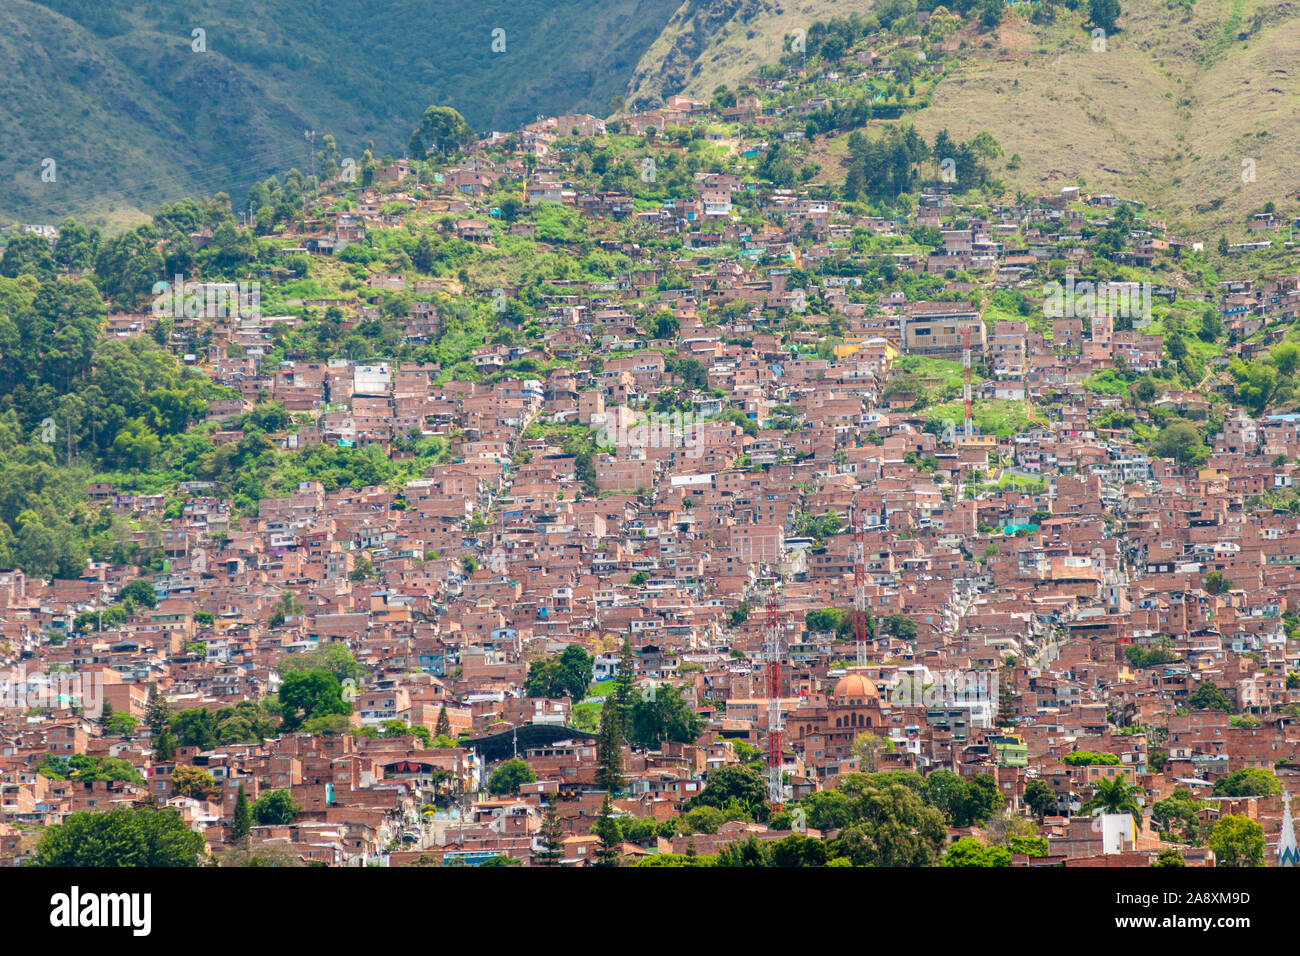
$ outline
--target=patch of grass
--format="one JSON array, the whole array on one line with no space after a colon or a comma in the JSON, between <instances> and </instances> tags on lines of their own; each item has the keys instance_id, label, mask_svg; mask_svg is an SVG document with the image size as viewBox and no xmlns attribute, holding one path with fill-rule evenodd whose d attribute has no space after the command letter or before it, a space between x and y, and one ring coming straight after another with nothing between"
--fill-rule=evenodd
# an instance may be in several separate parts
<instances>
[{"instance_id":1,"label":"patch of grass","mask_svg":"<svg viewBox=\"0 0 1300 956\"><path fill-rule=\"evenodd\" d=\"M1035 426L1046 424L1047 421L1022 401L996 400L977 400L972 403L973 420L980 434L1006 437L1026 431ZM929 418L930 422L941 423L948 418L959 423L964 419L964 410L960 401L934 406L930 411Z\"/></svg>"},{"instance_id":2,"label":"patch of grass","mask_svg":"<svg viewBox=\"0 0 1300 956\"><path fill-rule=\"evenodd\" d=\"M572 707L572 725L577 729L594 732L598 729L600 717L603 705L599 703L580 702Z\"/></svg>"},{"instance_id":3,"label":"patch of grass","mask_svg":"<svg viewBox=\"0 0 1300 956\"><path fill-rule=\"evenodd\" d=\"M1097 393L1126 398L1130 395L1129 385L1120 374L1111 369L1105 369L1085 379L1083 384L1089 390Z\"/></svg>"}]
</instances>

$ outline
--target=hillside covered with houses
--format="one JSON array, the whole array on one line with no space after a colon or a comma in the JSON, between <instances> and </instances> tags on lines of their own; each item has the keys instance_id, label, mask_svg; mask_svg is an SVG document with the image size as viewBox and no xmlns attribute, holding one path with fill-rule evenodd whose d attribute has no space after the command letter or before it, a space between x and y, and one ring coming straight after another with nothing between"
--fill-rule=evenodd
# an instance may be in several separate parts
<instances>
[{"instance_id":1,"label":"hillside covered with houses","mask_svg":"<svg viewBox=\"0 0 1300 956\"><path fill-rule=\"evenodd\" d=\"M70 220L11 232L0 272L0 865L63 862L49 835L103 813L171 814L194 839L183 862L409 866L1151 866L1296 865L1289 801L1300 779L1300 336L1296 198L1272 194L1232 230L1200 235L1171 228L1160 208L1072 183L1037 195L1007 189L999 170L1013 160L991 134L922 136L908 121L944 44L868 30L842 40L836 68L790 56L703 100L671 94L656 109L542 117L518 129L475 134L452 108L429 107L407 156L346 156L325 136L311 176L295 169L255 185L241 210L225 194L164 205L149 224L112 236Z\"/></svg>"}]
</instances>

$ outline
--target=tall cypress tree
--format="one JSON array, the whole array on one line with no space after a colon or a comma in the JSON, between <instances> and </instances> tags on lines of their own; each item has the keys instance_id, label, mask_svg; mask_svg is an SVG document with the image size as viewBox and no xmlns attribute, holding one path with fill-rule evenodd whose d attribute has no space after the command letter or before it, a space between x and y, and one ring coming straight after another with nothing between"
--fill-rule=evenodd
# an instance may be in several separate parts
<instances>
[{"instance_id":1,"label":"tall cypress tree","mask_svg":"<svg viewBox=\"0 0 1300 956\"><path fill-rule=\"evenodd\" d=\"M635 679L634 658L630 641L625 639L621 651L620 665L615 678L614 692L612 696L621 735L626 740L632 707Z\"/></svg>"},{"instance_id":2,"label":"tall cypress tree","mask_svg":"<svg viewBox=\"0 0 1300 956\"><path fill-rule=\"evenodd\" d=\"M556 806L551 802L544 812L542 825L539 834L541 849L535 855L536 865L551 867L558 866L563 857L561 848L564 832Z\"/></svg>"},{"instance_id":3,"label":"tall cypress tree","mask_svg":"<svg viewBox=\"0 0 1300 956\"><path fill-rule=\"evenodd\" d=\"M148 697L145 721L156 741L168 727L171 717L170 709L167 704L166 700L159 692L156 684L151 684Z\"/></svg>"},{"instance_id":4,"label":"tall cypress tree","mask_svg":"<svg viewBox=\"0 0 1300 956\"><path fill-rule=\"evenodd\" d=\"M162 732L154 738L152 743L155 759L166 762L173 758L177 744L176 740L168 729L164 728Z\"/></svg>"},{"instance_id":5,"label":"tall cypress tree","mask_svg":"<svg viewBox=\"0 0 1300 956\"><path fill-rule=\"evenodd\" d=\"M233 813L233 821L231 829L231 842L237 842L249 834L252 823L252 813L250 803L246 795L244 785L240 783Z\"/></svg>"},{"instance_id":6,"label":"tall cypress tree","mask_svg":"<svg viewBox=\"0 0 1300 956\"><path fill-rule=\"evenodd\" d=\"M623 735L616 707L612 701L607 701L601 712L599 731L597 757L598 763L596 771L595 780L597 786L611 793L618 793L624 787L623 766Z\"/></svg>"},{"instance_id":7,"label":"tall cypress tree","mask_svg":"<svg viewBox=\"0 0 1300 956\"><path fill-rule=\"evenodd\" d=\"M599 837L599 844L596 854L596 866L618 866L620 859L621 826L614 818L611 796L607 793L596 821L593 825L591 832Z\"/></svg>"},{"instance_id":8,"label":"tall cypress tree","mask_svg":"<svg viewBox=\"0 0 1300 956\"><path fill-rule=\"evenodd\" d=\"M445 703L440 708L436 724L435 736L444 736L450 739L452 736L452 731Z\"/></svg>"}]
</instances>

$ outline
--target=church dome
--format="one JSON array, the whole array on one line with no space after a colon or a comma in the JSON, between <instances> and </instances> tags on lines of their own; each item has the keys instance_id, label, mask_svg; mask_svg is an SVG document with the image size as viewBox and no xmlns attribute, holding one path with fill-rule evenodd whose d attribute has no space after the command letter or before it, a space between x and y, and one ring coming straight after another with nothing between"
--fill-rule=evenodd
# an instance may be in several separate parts
<instances>
[{"instance_id":1,"label":"church dome","mask_svg":"<svg viewBox=\"0 0 1300 956\"><path fill-rule=\"evenodd\" d=\"M849 673L838 681L833 688L832 697L838 701L847 699L852 700L864 700L878 697L879 693L875 683L863 675L856 673Z\"/></svg>"}]
</instances>

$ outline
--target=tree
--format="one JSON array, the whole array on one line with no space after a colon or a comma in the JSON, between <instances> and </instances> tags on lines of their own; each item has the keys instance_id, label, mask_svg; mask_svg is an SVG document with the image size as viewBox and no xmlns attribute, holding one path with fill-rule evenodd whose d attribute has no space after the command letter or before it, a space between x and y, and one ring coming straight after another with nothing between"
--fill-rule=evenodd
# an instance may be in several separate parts
<instances>
[{"instance_id":1,"label":"tree","mask_svg":"<svg viewBox=\"0 0 1300 956\"><path fill-rule=\"evenodd\" d=\"M289 590L283 590L273 607L269 622L272 627L276 627L282 625L288 617L300 615L304 609L303 605L295 593Z\"/></svg>"},{"instance_id":2,"label":"tree","mask_svg":"<svg viewBox=\"0 0 1300 956\"><path fill-rule=\"evenodd\" d=\"M846 633L852 633L852 612L834 608L823 608L806 611L805 616L805 627L810 632L819 632L832 631L837 632L837 637L843 626Z\"/></svg>"},{"instance_id":3,"label":"tree","mask_svg":"<svg viewBox=\"0 0 1300 956\"><path fill-rule=\"evenodd\" d=\"M1003 14L1003 0L985 0L981 9L981 16L980 21L982 26L986 28L992 28L997 26L1002 22Z\"/></svg>"},{"instance_id":4,"label":"tree","mask_svg":"<svg viewBox=\"0 0 1300 956\"><path fill-rule=\"evenodd\" d=\"M10 238L0 259L0 276L11 277L27 274L50 280L55 277L56 267L49 243L44 237L34 233L21 233Z\"/></svg>"},{"instance_id":5,"label":"tree","mask_svg":"<svg viewBox=\"0 0 1300 956\"><path fill-rule=\"evenodd\" d=\"M727 822L729 816L717 807L709 806L696 806L687 810L677 821L676 832L680 834L700 833L705 834L716 834L723 823Z\"/></svg>"},{"instance_id":6,"label":"tree","mask_svg":"<svg viewBox=\"0 0 1300 956\"><path fill-rule=\"evenodd\" d=\"M413 265L422 272L431 273L437 260L437 250L430 234L423 233L417 243L414 251L411 256Z\"/></svg>"},{"instance_id":7,"label":"tree","mask_svg":"<svg viewBox=\"0 0 1300 956\"><path fill-rule=\"evenodd\" d=\"M879 753L893 753L896 748L891 738L864 731L856 736L851 746L851 751L858 759L860 768L865 772L873 772L877 769L876 764L876 758Z\"/></svg>"},{"instance_id":8,"label":"tree","mask_svg":"<svg viewBox=\"0 0 1300 956\"><path fill-rule=\"evenodd\" d=\"M1286 341L1274 346L1269 353L1269 359L1276 368L1281 376L1288 379L1293 376L1300 364L1300 347L1294 342Z\"/></svg>"},{"instance_id":9,"label":"tree","mask_svg":"<svg viewBox=\"0 0 1300 956\"><path fill-rule=\"evenodd\" d=\"M297 851L291 846L271 844L264 844L255 849L243 845L231 848L221 855L219 867L250 868L300 868L305 866Z\"/></svg>"},{"instance_id":10,"label":"tree","mask_svg":"<svg viewBox=\"0 0 1300 956\"><path fill-rule=\"evenodd\" d=\"M1217 309L1210 307L1205 310L1202 315L1198 337L1207 342L1215 342L1226 334L1227 329Z\"/></svg>"},{"instance_id":11,"label":"tree","mask_svg":"<svg viewBox=\"0 0 1300 956\"><path fill-rule=\"evenodd\" d=\"M130 601L137 605L142 605L149 608L157 607L157 599L156 592L152 583L146 579L140 578L130 582L121 589L117 596L117 600L124 603Z\"/></svg>"},{"instance_id":12,"label":"tree","mask_svg":"<svg viewBox=\"0 0 1300 956\"><path fill-rule=\"evenodd\" d=\"M1159 457L1172 458L1181 465L1198 465L1208 457L1209 451L1205 444L1200 431L1191 422L1179 421L1170 424L1163 428L1153 445L1153 450Z\"/></svg>"},{"instance_id":13,"label":"tree","mask_svg":"<svg viewBox=\"0 0 1300 956\"><path fill-rule=\"evenodd\" d=\"M762 774L749 766L731 764L718 767L708 773L704 789L685 804L687 811L696 807L712 807L720 809L736 806L753 819L760 822L766 821L769 813L767 783Z\"/></svg>"},{"instance_id":14,"label":"tree","mask_svg":"<svg viewBox=\"0 0 1300 956\"><path fill-rule=\"evenodd\" d=\"M162 733L153 738L152 746L154 751L155 759L161 761L170 761L174 755L177 744L169 729L164 729Z\"/></svg>"},{"instance_id":15,"label":"tree","mask_svg":"<svg viewBox=\"0 0 1300 956\"><path fill-rule=\"evenodd\" d=\"M1248 767L1239 769L1216 781L1213 790L1213 796L1243 797L1280 795L1282 791L1280 782L1272 771L1258 767Z\"/></svg>"},{"instance_id":16,"label":"tree","mask_svg":"<svg viewBox=\"0 0 1300 956\"><path fill-rule=\"evenodd\" d=\"M181 765L174 768L171 775L171 784L173 791L177 796L188 797L201 800L212 798L220 793L212 774L204 768L188 765Z\"/></svg>"},{"instance_id":17,"label":"tree","mask_svg":"<svg viewBox=\"0 0 1300 956\"><path fill-rule=\"evenodd\" d=\"M502 763L490 775L488 783L488 791L495 795L509 795L517 794L524 783L532 782L537 779L536 774L526 762L516 757Z\"/></svg>"},{"instance_id":18,"label":"tree","mask_svg":"<svg viewBox=\"0 0 1300 956\"><path fill-rule=\"evenodd\" d=\"M895 638L907 641L915 641L917 634L916 624L904 615L897 613L890 615L881 622L880 629L885 633Z\"/></svg>"},{"instance_id":19,"label":"tree","mask_svg":"<svg viewBox=\"0 0 1300 956\"><path fill-rule=\"evenodd\" d=\"M582 648L576 645L568 645L559 657L559 665L570 697L578 701L586 696L587 689L593 680L594 659Z\"/></svg>"},{"instance_id":20,"label":"tree","mask_svg":"<svg viewBox=\"0 0 1300 956\"><path fill-rule=\"evenodd\" d=\"M252 804L252 814L258 825L288 825L302 809L300 804L292 798L289 789L277 789L263 794Z\"/></svg>"},{"instance_id":21,"label":"tree","mask_svg":"<svg viewBox=\"0 0 1300 956\"><path fill-rule=\"evenodd\" d=\"M1139 645L1130 645L1125 650L1125 656L1134 667L1143 668L1162 665L1178 659L1178 653L1166 647L1158 647L1146 648Z\"/></svg>"},{"instance_id":22,"label":"tree","mask_svg":"<svg viewBox=\"0 0 1300 956\"><path fill-rule=\"evenodd\" d=\"M171 729L176 735L180 746L195 747L204 752L217 747L216 724L215 714L210 710L200 707L181 711L172 718Z\"/></svg>"},{"instance_id":23,"label":"tree","mask_svg":"<svg viewBox=\"0 0 1300 956\"><path fill-rule=\"evenodd\" d=\"M435 737L444 737L450 739L452 736L452 730L445 703L440 708L437 719L435 730Z\"/></svg>"},{"instance_id":24,"label":"tree","mask_svg":"<svg viewBox=\"0 0 1300 956\"><path fill-rule=\"evenodd\" d=\"M63 823L50 826L44 832L36 846L35 865L53 867L177 867L196 866L204 849L204 838L187 825L175 808L156 808L151 806L119 807L106 812L75 812L66 817Z\"/></svg>"},{"instance_id":25,"label":"tree","mask_svg":"<svg viewBox=\"0 0 1300 956\"><path fill-rule=\"evenodd\" d=\"M680 329L680 322L669 309L663 308L654 313L649 319L649 333L652 338L670 340L675 339Z\"/></svg>"},{"instance_id":26,"label":"tree","mask_svg":"<svg viewBox=\"0 0 1300 956\"><path fill-rule=\"evenodd\" d=\"M1205 590L1212 595L1218 595L1231 590L1233 586L1231 580L1225 577L1221 571L1213 570L1206 575L1205 582Z\"/></svg>"},{"instance_id":27,"label":"tree","mask_svg":"<svg viewBox=\"0 0 1300 956\"><path fill-rule=\"evenodd\" d=\"M621 857L621 829L613 814L613 807L610 794L606 794L597 818L590 831L599 838L599 845L597 849L595 866L610 867L619 865Z\"/></svg>"},{"instance_id":28,"label":"tree","mask_svg":"<svg viewBox=\"0 0 1300 956\"><path fill-rule=\"evenodd\" d=\"M352 711L351 704L344 701L341 683L333 674L325 670L313 670L305 672L293 672L285 677L278 694L282 710L282 726L285 731L292 732L298 730L304 722L317 717L333 715L349 715Z\"/></svg>"},{"instance_id":29,"label":"tree","mask_svg":"<svg viewBox=\"0 0 1300 956\"><path fill-rule=\"evenodd\" d=\"M240 784L238 790L232 818L231 837L232 842L237 842L250 834L252 822L252 811L250 802L246 795L244 785Z\"/></svg>"},{"instance_id":30,"label":"tree","mask_svg":"<svg viewBox=\"0 0 1300 956\"><path fill-rule=\"evenodd\" d=\"M1152 804L1151 813L1152 824L1185 843L1198 843L1201 835L1201 819L1195 815L1201 811L1201 803L1190 791L1180 787L1164 799Z\"/></svg>"},{"instance_id":31,"label":"tree","mask_svg":"<svg viewBox=\"0 0 1300 956\"><path fill-rule=\"evenodd\" d=\"M775 867L820 867L826 864L828 856L824 842L806 835L796 833L769 844L769 865Z\"/></svg>"},{"instance_id":32,"label":"tree","mask_svg":"<svg viewBox=\"0 0 1300 956\"><path fill-rule=\"evenodd\" d=\"M1057 806L1056 794L1046 782L1040 779L1035 779L1028 782L1025 788L1023 799L1026 806L1041 820L1048 814L1056 812Z\"/></svg>"},{"instance_id":33,"label":"tree","mask_svg":"<svg viewBox=\"0 0 1300 956\"><path fill-rule=\"evenodd\" d=\"M80 783L124 781L143 786L146 781L131 763L121 758L113 757L95 757L85 754L58 755L47 752L37 765L36 771L47 778L74 780Z\"/></svg>"},{"instance_id":34,"label":"tree","mask_svg":"<svg viewBox=\"0 0 1300 956\"><path fill-rule=\"evenodd\" d=\"M1239 815L1225 815L1216 823L1207 841L1207 845L1215 853L1216 865L1224 867L1255 867L1264 865L1265 840L1261 824L1247 817Z\"/></svg>"},{"instance_id":35,"label":"tree","mask_svg":"<svg viewBox=\"0 0 1300 956\"><path fill-rule=\"evenodd\" d=\"M1167 847L1160 850L1156 859L1151 866L1164 868L1169 867L1186 867L1186 862L1183 856L1177 849L1171 847Z\"/></svg>"},{"instance_id":36,"label":"tree","mask_svg":"<svg viewBox=\"0 0 1300 956\"><path fill-rule=\"evenodd\" d=\"M561 846L564 832L556 806L551 802L544 812L541 826L539 830L539 841L541 848L535 855L536 865L551 867L558 866L563 857Z\"/></svg>"},{"instance_id":37,"label":"tree","mask_svg":"<svg viewBox=\"0 0 1300 956\"><path fill-rule=\"evenodd\" d=\"M429 747L433 746L434 736L425 726L417 724L413 725L400 720L386 720L381 724L380 736L386 738L417 737L423 746Z\"/></svg>"},{"instance_id":38,"label":"tree","mask_svg":"<svg viewBox=\"0 0 1300 956\"><path fill-rule=\"evenodd\" d=\"M1002 803L1002 798L991 775L981 773L968 781L949 770L941 769L933 772L924 778L921 789L922 796L926 804L941 811L951 825L961 827L982 824Z\"/></svg>"},{"instance_id":39,"label":"tree","mask_svg":"<svg viewBox=\"0 0 1300 956\"><path fill-rule=\"evenodd\" d=\"M836 789L813 792L800 803L807 815L807 826L823 831L840 829L855 821L855 803L848 795Z\"/></svg>"},{"instance_id":40,"label":"tree","mask_svg":"<svg viewBox=\"0 0 1300 956\"><path fill-rule=\"evenodd\" d=\"M1233 707L1225 694L1213 680L1203 680L1189 696L1188 703L1193 710L1202 710L1217 709L1231 714Z\"/></svg>"},{"instance_id":41,"label":"tree","mask_svg":"<svg viewBox=\"0 0 1300 956\"><path fill-rule=\"evenodd\" d=\"M432 151L443 153L452 152L470 143L475 135L473 129L459 112L451 107L430 105L426 110L419 127L413 132L409 145L409 152L413 158L422 159Z\"/></svg>"},{"instance_id":42,"label":"tree","mask_svg":"<svg viewBox=\"0 0 1300 956\"><path fill-rule=\"evenodd\" d=\"M115 736L130 736L134 735L139 725L139 720L130 714L122 713L114 713L104 722L103 730L106 735Z\"/></svg>"},{"instance_id":43,"label":"tree","mask_svg":"<svg viewBox=\"0 0 1300 956\"><path fill-rule=\"evenodd\" d=\"M722 867L771 867L771 854L768 846L751 835L743 842L735 843L722 847L717 856L716 865Z\"/></svg>"},{"instance_id":44,"label":"tree","mask_svg":"<svg viewBox=\"0 0 1300 956\"><path fill-rule=\"evenodd\" d=\"M531 662L524 686L525 695L531 697L557 697L568 696L576 701L584 698L592 677L595 660L580 647L571 644L559 656Z\"/></svg>"},{"instance_id":45,"label":"tree","mask_svg":"<svg viewBox=\"0 0 1300 956\"><path fill-rule=\"evenodd\" d=\"M680 688L665 684L654 688L652 693L643 694L634 701L629 725L625 730L626 738L632 745L649 749L657 749L666 740L684 743L693 743L703 729L703 721L682 698Z\"/></svg>"},{"instance_id":46,"label":"tree","mask_svg":"<svg viewBox=\"0 0 1300 956\"><path fill-rule=\"evenodd\" d=\"M611 700L606 702L606 708L612 703L615 708L623 738L627 741L628 729L631 718L635 680L635 660L630 642L625 638L620 653L620 662L614 681L614 691Z\"/></svg>"},{"instance_id":47,"label":"tree","mask_svg":"<svg viewBox=\"0 0 1300 956\"><path fill-rule=\"evenodd\" d=\"M851 822L826 846L831 859L844 857L854 866L930 866L937 861L948 832L943 815L938 809L926 805L919 792L901 779L912 775L874 774L848 774L840 777L840 786L849 798Z\"/></svg>"},{"instance_id":48,"label":"tree","mask_svg":"<svg viewBox=\"0 0 1300 956\"><path fill-rule=\"evenodd\" d=\"M1000 867L1009 866L1011 862L1012 852L1009 848L1001 846L986 846L976 839L969 837L964 837L957 840L949 847L942 860L942 865L946 867Z\"/></svg>"},{"instance_id":49,"label":"tree","mask_svg":"<svg viewBox=\"0 0 1300 956\"><path fill-rule=\"evenodd\" d=\"M843 37L836 33L831 33L821 46L820 53L823 59L827 61L836 61L843 57L846 51L846 44Z\"/></svg>"},{"instance_id":50,"label":"tree","mask_svg":"<svg viewBox=\"0 0 1300 956\"><path fill-rule=\"evenodd\" d=\"M363 675L363 668L357 661L353 653L344 643L330 643L310 651L283 656L275 667L282 677L292 673L297 673L323 669L333 674L340 683L350 680L358 683Z\"/></svg>"},{"instance_id":51,"label":"tree","mask_svg":"<svg viewBox=\"0 0 1300 956\"><path fill-rule=\"evenodd\" d=\"M1103 29L1108 33L1114 33L1116 29L1116 23L1121 13L1120 0L1090 0L1089 7L1089 19L1094 25Z\"/></svg>"},{"instance_id":52,"label":"tree","mask_svg":"<svg viewBox=\"0 0 1300 956\"><path fill-rule=\"evenodd\" d=\"M145 723L155 738L162 733L169 727L171 719L171 713L166 701L159 691L156 684L150 684L146 708Z\"/></svg>"},{"instance_id":53,"label":"tree","mask_svg":"<svg viewBox=\"0 0 1300 956\"><path fill-rule=\"evenodd\" d=\"M1235 382L1234 387L1237 401L1245 406L1254 414L1260 414L1277 394L1279 387L1279 373L1275 365L1262 361L1244 362L1239 356L1229 361L1228 370Z\"/></svg>"},{"instance_id":54,"label":"tree","mask_svg":"<svg viewBox=\"0 0 1300 956\"><path fill-rule=\"evenodd\" d=\"M1123 777L1112 778L1099 778L1094 786L1092 797L1081 808L1081 813L1087 815L1098 809L1110 814L1129 813L1135 818L1140 817L1141 812L1136 800L1137 789Z\"/></svg>"},{"instance_id":55,"label":"tree","mask_svg":"<svg viewBox=\"0 0 1300 956\"><path fill-rule=\"evenodd\" d=\"M1114 766L1119 765L1121 761L1117 755L1109 753L1078 750L1065 755L1062 759L1063 763L1069 766Z\"/></svg>"},{"instance_id":56,"label":"tree","mask_svg":"<svg viewBox=\"0 0 1300 956\"><path fill-rule=\"evenodd\" d=\"M624 787L623 768L623 740L616 706L607 700L601 711L597 752L597 767L595 780L596 786L613 793L618 793Z\"/></svg>"}]
</instances>

